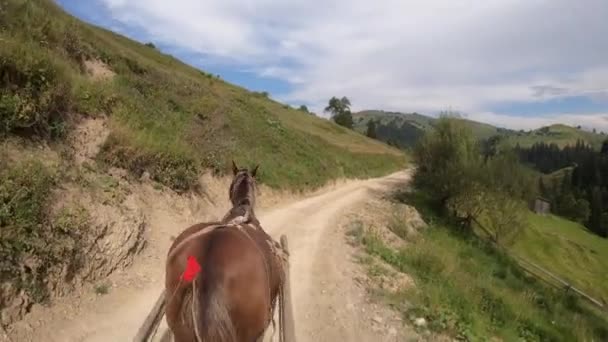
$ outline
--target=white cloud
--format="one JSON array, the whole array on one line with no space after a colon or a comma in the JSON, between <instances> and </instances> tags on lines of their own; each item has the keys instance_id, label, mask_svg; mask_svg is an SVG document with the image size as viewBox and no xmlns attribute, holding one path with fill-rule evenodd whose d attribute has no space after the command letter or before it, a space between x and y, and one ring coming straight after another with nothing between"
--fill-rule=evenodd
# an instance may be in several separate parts
<instances>
[{"instance_id":1,"label":"white cloud","mask_svg":"<svg viewBox=\"0 0 608 342\"><path fill-rule=\"evenodd\" d=\"M435 112L450 106L482 118L497 119L487 115L493 103L504 101L537 101L560 96L585 95L601 101L608 101L608 22L604 19L608 10L608 2L604 0L571 1L567 0L500 0L474 1L430 0L425 2L398 0L331 0L327 1L309 0L280 1L262 0L97 0L104 2L116 20L140 27L155 40L204 55L205 63L216 63L256 71L260 76L278 78L291 83L293 91L279 98L292 103L306 103L319 112L331 96L348 96L353 103L353 109L378 108L403 111ZM514 125L520 122L539 122L544 118L504 117L503 121ZM571 114L578 119L597 124L606 124L595 116Z\"/></svg>"}]
</instances>

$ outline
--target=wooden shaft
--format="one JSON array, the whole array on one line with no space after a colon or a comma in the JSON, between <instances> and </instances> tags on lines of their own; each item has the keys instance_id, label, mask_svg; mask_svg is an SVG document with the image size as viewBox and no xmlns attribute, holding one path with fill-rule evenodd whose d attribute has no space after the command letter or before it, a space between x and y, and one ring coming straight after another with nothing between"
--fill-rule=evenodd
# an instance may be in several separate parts
<instances>
[{"instance_id":1,"label":"wooden shaft","mask_svg":"<svg viewBox=\"0 0 608 342\"><path fill-rule=\"evenodd\" d=\"M291 291L290 284L290 274L289 257L284 264L285 280L283 286L284 295L283 296L285 302L281 304L284 305L284 310L282 310L284 317L280 320L286 325L282 328L284 335L284 341L289 342L295 342L295 327L293 314L292 301ZM281 246L289 256L289 253L287 238L285 235L281 235L280 240Z\"/></svg>"},{"instance_id":2,"label":"wooden shaft","mask_svg":"<svg viewBox=\"0 0 608 342\"><path fill-rule=\"evenodd\" d=\"M146 318L133 340L133 342L148 342L152 334L158 327L164 315L166 302L165 303L166 294L166 290L163 289L153 308Z\"/></svg>"}]
</instances>

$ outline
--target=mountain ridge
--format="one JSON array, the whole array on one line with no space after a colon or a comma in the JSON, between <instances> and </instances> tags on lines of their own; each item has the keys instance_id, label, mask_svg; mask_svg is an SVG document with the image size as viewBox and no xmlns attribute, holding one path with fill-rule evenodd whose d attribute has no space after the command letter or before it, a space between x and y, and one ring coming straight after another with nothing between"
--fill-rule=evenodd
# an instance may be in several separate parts
<instances>
[{"instance_id":1,"label":"mountain ridge","mask_svg":"<svg viewBox=\"0 0 608 342\"><path fill-rule=\"evenodd\" d=\"M528 147L537 142L554 143L561 147L575 144L578 139L582 140L596 148L600 147L603 140L608 138L604 135L591 132L561 123L543 126L532 130L517 130L494 126L490 124L455 116L471 129L476 137L480 139L485 139L495 136L501 136L507 144L514 146L518 144L522 147ZM428 131L433 129L434 124L438 118L418 113L406 113L378 110L364 110L352 113L356 131L366 134L368 121L372 119L376 122L376 132L378 139L402 148L410 148Z\"/></svg>"}]
</instances>

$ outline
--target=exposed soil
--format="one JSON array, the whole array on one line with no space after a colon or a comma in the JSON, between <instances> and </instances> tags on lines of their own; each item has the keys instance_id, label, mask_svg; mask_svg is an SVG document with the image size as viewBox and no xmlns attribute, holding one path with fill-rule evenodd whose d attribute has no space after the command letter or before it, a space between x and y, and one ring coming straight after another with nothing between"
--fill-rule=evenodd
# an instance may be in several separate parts
<instances>
[{"instance_id":1,"label":"exposed soil","mask_svg":"<svg viewBox=\"0 0 608 342\"><path fill-rule=\"evenodd\" d=\"M413 336L413 332L403 326L397 314L370 301L365 285L355 281L364 271L353 259L354 248L348 245L341 222L346 212L359 207L372 196L380 196L395 186L409 181L409 172L400 172L384 178L361 181L345 181L325 188L303 200L298 200L292 196L261 189L259 217L264 228L277 240L283 233L289 237L291 256L291 279L297 337L299 341L401 341L407 336ZM99 284L84 286L75 294L57 301L48 307L37 305L25 319L12 326L7 332L12 341L130 341L162 290L165 255L173 237L186 227L196 222L217 219L229 208L226 191L228 179L218 179L206 176L203 180L208 198L179 196L168 190L158 189L149 180L137 186L132 196L136 206L145 213L147 225L145 237L147 246L126 269L115 272L102 283L108 287L108 294L101 294ZM159 330L158 336L166 326L164 320Z\"/></svg>"}]
</instances>

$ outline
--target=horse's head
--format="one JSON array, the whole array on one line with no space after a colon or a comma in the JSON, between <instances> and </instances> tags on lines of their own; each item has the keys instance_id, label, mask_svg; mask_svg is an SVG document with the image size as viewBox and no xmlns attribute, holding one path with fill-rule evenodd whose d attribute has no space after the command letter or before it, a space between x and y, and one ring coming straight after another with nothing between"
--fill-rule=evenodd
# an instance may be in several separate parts
<instances>
[{"instance_id":1,"label":"horse's head","mask_svg":"<svg viewBox=\"0 0 608 342\"><path fill-rule=\"evenodd\" d=\"M238 168L235 162L233 160L232 163L233 179L229 189L229 197L232 204L236 206L241 204L247 200L251 206L255 206L255 196L257 187L256 176L259 165L257 165L251 172L246 168Z\"/></svg>"}]
</instances>

